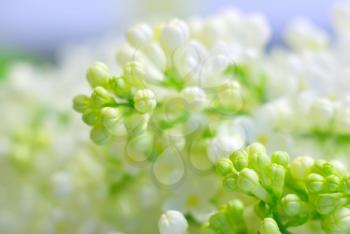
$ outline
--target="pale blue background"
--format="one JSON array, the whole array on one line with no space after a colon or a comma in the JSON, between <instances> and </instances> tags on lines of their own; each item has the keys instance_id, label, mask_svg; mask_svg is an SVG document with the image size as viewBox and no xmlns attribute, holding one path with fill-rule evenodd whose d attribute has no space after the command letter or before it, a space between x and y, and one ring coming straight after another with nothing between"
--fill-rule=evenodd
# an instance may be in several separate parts
<instances>
[{"instance_id":1,"label":"pale blue background","mask_svg":"<svg viewBox=\"0 0 350 234\"><path fill-rule=\"evenodd\" d=\"M235 6L246 12L259 11L265 14L273 28L275 41L278 41L281 30L290 19L297 16L305 16L330 31L330 12L334 3L342 1L322 0L225 0L173 0L168 2L159 0L98 0L94 1L86 0L62 0L58 1L42 0L0 0L0 48L14 49L45 54L51 53L65 44L98 38L111 33L119 34L129 25L140 20L152 18L160 18L178 16L188 16L196 14L207 15L227 6Z\"/></svg>"}]
</instances>

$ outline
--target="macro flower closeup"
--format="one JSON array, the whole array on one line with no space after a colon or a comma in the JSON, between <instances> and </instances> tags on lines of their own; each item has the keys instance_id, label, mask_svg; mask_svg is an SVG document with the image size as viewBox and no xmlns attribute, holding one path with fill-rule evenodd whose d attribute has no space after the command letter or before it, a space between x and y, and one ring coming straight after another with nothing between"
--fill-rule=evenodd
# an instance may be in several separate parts
<instances>
[{"instance_id":1,"label":"macro flower closeup","mask_svg":"<svg viewBox=\"0 0 350 234\"><path fill-rule=\"evenodd\" d=\"M46 3L42 0L29 0L30 4L15 1L1 4L0 19L0 234L300 234L350 234L350 4L346 2L292 1L279 2L239 1L234 2L203 0L162 2L158 0L102 1L97 3L79 2Z\"/></svg>"}]
</instances>

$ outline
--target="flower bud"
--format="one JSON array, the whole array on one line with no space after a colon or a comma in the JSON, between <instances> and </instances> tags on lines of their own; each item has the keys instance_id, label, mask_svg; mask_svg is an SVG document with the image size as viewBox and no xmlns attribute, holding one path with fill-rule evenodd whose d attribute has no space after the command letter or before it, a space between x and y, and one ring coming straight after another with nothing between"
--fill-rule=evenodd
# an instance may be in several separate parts
<instances>
[{"instance_id":1,"label":"flower bud","mask_svg":"<svg viewBox=\"0 0 350 234\"><path fill-rule=\"evenodd\" d=\"M110 71L108 67L104 64L100 62L97 62L94 64L88 69L87 74L87 79L91 87L94 88L98 86L103 86L107 84L110 77Z\"/></svg>"},{"instance_id":2,"label":"flower bud","mask_svg":"<svg viewBox=\"0 0 350 234\"><path fill-rule=\"evenodd\" d=\"M114 127L120 119L122 115L121 111L117 108L108 107L104 107L101 111L102 122L103 126L107 129Z\"/></svg>"},{"instance_id":3,"label":"flower bud","mask_svg":"<svg viewBox=\"0 0 350 234\"><path fill-rule=\"evenodd\" d=\"M279 234L281 233L278 226L276 222L273 218L265 218L262 223L260 228L259 231L260 234Z\"/></svg>"},{"instance_id":4,"label":"flower bud","mask_svg":"<svg viewBox=\"0 0 350 234\"><path fill-rule=\"evenodd\" d=\"M177 211L173 210L170 210L165 213L161 215L158 225L160 233L161 234L185 234L188 228L188 224L187 221L183 215L183 214Z\"/></svg>"},{"instance_id":5,"label":"flower bud","mask_svg":"<svg viewBox=\"0 0 350 234\"><path fill-rule=\"evenodd\" d=\"M328 44L329 40L328 35L324 31L317 27L311 22L305 19L300 18L293 21L288 27L285 36L286 41L289 46L296 50L307 49L321 49L325 48Z\"/></svg>"},{"instance_id":6,"label":"flower bud","mask_svg":"<svg viewBox=\"0 0 350 234\"><path fill-rule=\"evenodd\" d=\"M210 223L210 227L216 231L216 233L232 233L232 229L231 226L224 213L220 212L218 212L210 217L209 222Z\"/></svg>"},{"instance_id":7,"label":"flower bud","mask_svg":"<svg viewBox=\"0 0 350 234\"><path fill-rule=\"evenodd\" d=\"M313 171L315 171L320 174L324 176L332 175L333 174L337 174L337 168L330 162L323 160L316 160L314 165L313 167Z\"/></svg>"},{"instance_id":8,"label":"flower bud","mask_svg":"<svg viewBox=\"0 0 350 234\"><path fill-rule=\"evenodd\" d=\"M339 177L335 175L331 175L326 177L325 186L327 191L332 192L333 192L337 191L340 185L341 181L340 177Z\"/></svg>"},{"instance_id":9,"label":"flower bud","mask_svg":"<svg viewBox=\"0 0 350 234\"><path fill-rule=\"evenodd\" d=\"M233 171L233 165L231 161L232 160L230 160L226 158L222 159L220 159L216 164L216 171L219 175L224 176L225 176Z\"/></svg>"},{"instance_id":10,"label":"flower bud","mask_svg":"<svg viewBox=\"0 0 350 234\"><path fill-rule=\"evenodd\" d=\"M242 89L238 81L232 80L227 80L221 85L219 87L217 91L218 105L224 108L235 110L239 110L242 106L243 102Z\"/></svg>"},{"instance_id":11,"label":"flower bud","mask_svg":"<svg viewBox=\"0 0 350 234\"><path fill-rule=\"evenodd\" d=\"M235 191L237 187L236 184L236 178L232 175L228 175L230 176L225 177L223 181L223 185L226 190L230 192L231 192Z\"/></svg>"},{"instance_id":12,"label":"flower bud","mask_svg":"<svg viewBox=\"0 0 350 234\"><path fill-rule=\"evenodd\" d=\"M137 111L143 114L146 113L151 112L155 109L156 105L156 101L154 93L151 90L145 89L141 90L137 90L134 96L134 106Z\"/></svg>"},{"instance_id":13,"label":"flower bud","mask_svg":"<svg viewBox=\"0 0 350 234\"><path fill-rule=\"evenodd\" d=\"M235 151L234 151L230 157L231 161L232 161L235 168L239 171L240 171L245 168L248 167L248 155L246 151L242 149L239 150Z\"/></svg>"},{"instance_id":14,"label":"flower bud","mask_svg":"<svg viewBox=\"0 0 350 234\"><path fill-rule=\"evenodd\" d=\"M147 55L147 57L156 67L162 71L166 68L167 62L166 56L163 50L158 43L151 43L151 44L144 46L141 48L145 55Z\"/></svg>"},{"instance_id":15,"label":"flower bud","mask_svg":"<svg viewBox=\"0 0 350 234\"><path fill-rule=\"evenodd\" d=\"M347 194L350 194L350 175L343 177L341 182L341 186L342 190L343 191Z\"/></svg>"},{"instance_id":16,"label":"flower bud","mask_svg":"<svg viewBox=\"0 0 350 234\"><path fill-rule=\"evenodd\" d=\"M117 52L116 58L118 63L119 64L124 67L127 63L134 61L144 61L146 57L145 56L137 47L137 49L133 47L128 44L121 45Z\"/></svg>"},{"instance_id":17,"label":"flower bud","mask_svg":"<svg viewBox=\"0 0 350 234\"><path fill-rule=\"evenodd\" d=\"M143 63L136 61L131 61L133 62L128 62L123 68L123 73L126 80L131 86L137 88L141 88L145 87L145 82L146 72Z\"/></svg>"},{"instance_id":18,"label":"flower bud","mask_svg":"<svg viewBox=\"0 0 350 234\"><path fill-rule=\"evenodd\" d=\"M119 77L112 77L110 81L110 86L113 93L118 96L122 98L127 98L128 93L129 95L130 88L126 83L124 79Z\"/></svg>"},{"instance_id":19,"label":"flower bud","mask_svg":"<svg viewBox=\"0 0 350 234\"><path fill-rule=\"evenodd\" d=\"M302 157L298 157L291 162L289 168L290 173L292 177L298 180L302 180L306 179L308 174L309 174L314 163L314 161L312 158L304 156L300 156Z\"/></svg>"},{"instance_id":20,"label":"flower bud","mask_svg":"<svg viewBox=\"0 0 350 234\"><path fill-rule=\"evenodd\" d=\"M88 125L91 126L95 125L98 121L100 117L100 116L98 112L98 111L90 109L89 109L85 111L82 116L82 120Z\"/></svg>"},{"instance_id":21,"label":"flower bud","mask_svg":"<svg viewBox=\"0 0 350 234\"><path fill-rule=\"evenodd\" d=\"M249 192L254 191L259 184L259 178L257 173L253 170L248 168L244 168L239 174L237 180L237 186L245 192Z\"/></svg>"},{"instance_id":22,"label":"flower bud","mask_svg":"<svg viewBox=\"0 0 350 234\"><path fill-rule=\"evenodd\" d=\"M182 95L186 102L186 103L188 110L192 111L199 111L206 107L208 104L208 102L206 94L200 87L187 87L182 91Z\"/></svg>"},{"instance_id":23,"label":"flower bud","mask_svg":"<svg viewBox=\"0 0 350 234\"><path fill-rule=\"evenodd\" d=\"M229 201L226 208L227 209L226 212L229 218L233 220L236 219L240 218L238 217L243 217L244 211L244 205L241 200L235 199L230 201Z\"/></svg>"},{"instance_id":24,"label":"flower bud","mask_svg":"<svg viewBox=\"0 0 350 234\"><path fill-rule=\"evenodd\" d=\"M163 47L171 51L176 50L174 49L178 48L187 42L189 38L189 29L187 24L183 21L177 19L173 19L167 24L163 27L160 37L161 45L162 43Z\"/></svg>"},{"instance_id":25,"label":"flower bud","mask_svg":"<svg viewBox=\"0 0 350 234\"><path fill-rule=\"evenodd\" d=\"M275 195L279 196L282 194L284 186L285 180L285 176L286 172L285 168L281 165L273 163L269 168L269 170L268 177L270 181L269 184L271 188Z\"/></svg>"},{"instance_id":26,"label":"flower bud","mask_svg":"<svg viewBox=\"0 0 350 234\"><path fill-rule=\"evenodd\" d=\"M350 229L350 209L345 207L336 210L327 216L322 222L322 228L328 233L348 233Z\"/></svg>"},{"instance_id":27,"label":"flower bud","mask_svg":"<svg viewBox=\"0 0 350 234\"><path fill-rule=\"evenodd\" d=\"M306 182L307 188L309 192L313 193L317 193L323 190L325 184L325 180L323 176L320 175L315 173L310 173L312 174L309 174Z\"/></svg>"},{"instance_id":28,"label":"flower bud","mask_svg":"<svg viewBox=\"0 0 350 234\"><path fill-rule=\"evenodd\" d=\"M329 213L341 206L346 204L347 200L347 199L344 194L340 193L329 193L325 194L321 194L317 196L314 202L315 202L315 207L316 209L319 213L324 215Z\"/></svg>"},{"instance_id":29,"label":"flower bud","mask_svg":"<svg viewBox=\"0 0 350 234\"><path fill-rule=\"evenodd\" d=\"M88 96L84 95L77 95L79 96L75 96L73 100L73 108L78 112L82 113L89 108L90 104L90 98Z\"/></svg>"},{"instance_id":30,"label":"flower bud","mask_svg":"<svg viewBox=\"0 0 350 234\"><path fill-rule=\"evenodd\" d=\"M281 207L284 213L288 216L296 216L301 214L299 213L303 211L303 207L304 205L300 198L295 194L288 194L282 198L281 201Z\"/></svg>"},{"instance_id":31,"label":"flower bud","mask_svg":"<svg viewBox=\"0 0 350 234\"><path fill-rule=\"evenodd\" d=\"M111 95L105 88L99 86L95 88L91 96L91 100L97 105L99 106L103 106L109 104L114 104L115 102L114 98Z\"/></svg>"},{"instance_id":32,"label":"flower bud","mask_svg":"<svg viewBox=\"0 0 350 234\"><path fill-rule=\"evenodd\" d=\"M264 188L260 185L259 181L259 177L257 173L253 170L248 168L244 168L243 170L239 172L236 183L237 187L243 191L249 194L251 193L260 199L266 202L269 198L268 194Z\"/></svg>"},{"instance_id":33,"label":"flower bud","mask_svg":"<svg viewBox=\"0 0 350 234\"><path fill-rule=\"evenodd\" d=\"M265 147L262 144L258 143L254 143L247 147L247 148L249 164L249 167L254 169L259 175L261 179L263 184L265 185L269 183L269 178L267 174L267 169L270 165L271 164L271 160L269 156L267 155Z\"/></svg>"},{"instance_id":34,"label":"flower bud","mask_svg":"<svg viewBox=\"0 0 350 234\"><path fill-rule=\"evenodd\" d=\"M266 45L266 44L269 40L271 35L271 30L268 23L266 18L261 14L257 13L253 13L248 15L245 23L245 29L246 27L245 33L249 35L247 35L248 40L244 42L248 47L252 48L260 48ZM254 35L258 35L256 37L252 36Z\"/></svg>"},{"instance_id":35,"label":"flower bud","mask_svg":"<svg viewBox=\"0 0 350 234\"><path fill-rule=\"evenodd\" d=\"M109 133L104 127L100 126L95 126L91 129L90 133L90 137L93 142L99 145L101 145L105 143L110 139L110 135Z\"/></svg>"},{"instance_id":36,"label":"flower bud","mask_svg":"<svg viewBox=\"0 0 350 234\"><path fill-rule=\"evenodd\" d=\"M150 117L148 114L143 114L135 113L133 114L124 118L124 123L125 127L130 134L135 134L140 133L146 130L148 126L148 122Z\"/></svg>"},{"instance_id":37,"label":"flower bud","mask_svg":"<svg viewBox=\"0 0 350 234\"><path fill-rule=\"evenodd\" d=\"M149 44L152 40L153 34L153 32L150 26L146 24L142 23L144 24L139 24L132 27L128 30L127 34L127 38L129 43L136 48Z\"/></svg>"},{"instance_id":38,"label":"flower bud","mask_svg":"<svg viewBox=\"0 0 350 234\"><path fill-rule=\"evenodd\" d=\"M277 151L273 153L271 157L272 157L272 162L283 166L283 167L287 167L289 162L289 156L287 152L281 151Z\"/></svg>"},{"instance_id":39,"label":"flower bud","mask_svg":"<svg viewBox=\"0 0 350 234\"><path fill-rule=\"evenodd\" d=\"M249 156L254 155L267 155L266 150L266 149L263 144L258 143L254 143L250 145L246 148L246 150Z\"/></svg>"}]
</instances>

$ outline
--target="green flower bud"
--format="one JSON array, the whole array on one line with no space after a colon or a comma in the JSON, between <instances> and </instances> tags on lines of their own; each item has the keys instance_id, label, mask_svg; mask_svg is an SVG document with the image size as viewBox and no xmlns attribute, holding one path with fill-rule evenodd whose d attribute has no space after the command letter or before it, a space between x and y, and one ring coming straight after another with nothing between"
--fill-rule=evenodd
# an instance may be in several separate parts
<instances>
[{"instance_id":1,"label":"green flower bud","mask_svg":"<svg viewBox=\"0 0 350 234\"><path fill-rule=\"evenodd\" d=\"M110 71L108 67L104 64L100 62L97 62L94 64L88 69L87 74L87 79L91 87L94 88L98 86L103 86L107 84L110 77Z\"/></svg>"},{"instance_id":2,"label":"green flower bud","mask_svg":"<svg viewBox=\"0 0 350 234\"><path fill-rule=\"evenodd\" d=\"M265 146L260 143L254 143L250 145L246 148L247 154L248 152L249 158L252 155L256 154L263 155L261 154L266 155L267 155L266 149Z\"/></svg>"},{"instance_id":3,"label":"green flower bud","mask_svg":"<svg viewBox=\"0 0 350 234\"><path fill-rule=\"evenodd\" d=\"M306 182L307 188L309 192L313 193L317 193L323 190L325 184L325 180L323 176L320 175L315 173L310 173L312 174L309 174Z\"/></svg>"},{"instance_id":4,"label":"green flower bud","mask_svg":"<svg viewBox=\"0 0 350 234\"><path fill-rule=\"evenodd\" d=\"M243 217L244 211L244 205L241 200L235 199L230 201L229 201L226 208L226 212L228 217L233 220L240 218L238 217Z\"/></svg>"},{"instance_id":5,"label":"green flower bud","mask_svg":"<svg viewBox=\"0 0 350 234\"><path fill-rule=\"evenodd\" d=\"M289 168L290 173L292 177L298 180L302 180L306 179L308 174L310 173L311 169L314 164L314 160L312 158L303 156L302 157L298 157L291 162Z\"/></svg>"},{"instance_id":6,"label":"green flower bud","mask_svg":"<svg viewBox=\"0 0 350 234\"><path fill-rule=\"evenodd\" d=\"M101 145L107 142L110 138L111 137L109 133L104 127L100 126L95 126L91 129L90 133L90 137L93 142L99 145Z\"/></svg>"},{"instance_id":7,"label":"green flower bud","mask_svg":"<svg viewBox=\"0 0 350 234\"><path fill-rule=\"evenodd\" d=\"M231 224L231 225L233 229L231 233L247 233L247 226L245 220L244 214L245 210L244 204L239 200L235 199L228 202L225 208L225 213L227 218Z\"/></svg>"},{"instance_id":8,"label":"green flower bud","mask_svg":"<svg viewBox=\"0 0 350 234\"><path fill-rule=\"evenodd\" d=\"M247 148L249 164L249 167L254 169L259 175L263 184L266 185L269 183L269 177L267 172L267 168L271 165L271 160L269 156L267 155L265 147L262 144L258 143L254 143L247 147Z\"/></svg>"},{"instance_id":9,"label":"green flower bud","mask_svg":"<svg viewBox=\"0 0 350 234\"><path fill-rule=\"evenodd\" d=\"M107 129L114 127L118 122L121 119L122 115L121 111L117 108L108 107L104 107L101 111L102 121L103 126Z\"/></svg>"},{"instance_id":10,"label":"green flower bud","mask_svg":"<svg viewBox=\"0 0 350 234\"><path fill-rule=\"evenodd\" d=\"M228 175L230 176L225 177L223 181L223 185L226 190L231 192L235 191L237 187L236 184L236 178L232 175Z\"/></svg>"},{"instance_id":11,"label":"green flower bud","mask_svg":"<svg viewBox=\"0 0 350 234\"><path fill-rule=\"evenodd\" d=\"M259 181L259 177L257 173L253 170L248 168L244 168L243 170L239 172L236 183L237 187L246 193L255 195L255 196L264 201L267 201L269 198L268 194L264 188L260 185Z\"/></svg>"},{"instance_id":12,"label":"green flower bud","mask_svg":"<svg viewBox=\"0 0 350 234\"><path fill-rule=\"evenodd\" d=\"M224 108L232 109L234 110L238 110L242 108L243 100L242 89L238 81L232 80L226 80L223 84L218 87L217 93L217 97L218 105Z\"/></svg>"},{"instance_id":13,"label":"green flower bud","mask_svg":"<svg viewBox=\"0 0 350 234\"><path fill-rule=\"evenodd\" d=\"M323 160L316 160L314 164L313 171L324 176L332 175L333 174L337 174L337 168L330 162Z\"/></svg>"},{"instance_id":14,"label":"green flower bud","mask_svg":"<svg viewBox=\"0 0 350 234\"><path fill-rule=\"evenodd\" d=\"M93 92L91 96L91 100L97 105L99 106L103 106L109 104L114 104L115 102L114 98L111 95L105 88L101 87L96 87Z\"/></svg>"},{"instance_id":15,"label":"green flower bud","mask_svg":"<svg viewBox=\"0 0 350 234\"><path fill-rule=\"evenodd\" d=\"M130 88L126 83L123 78L117 77L112 77L112 78L109 83L110 83L110 87L111 89L114 93L116 95L123 98L127 98L128 95L130 91Z\"/></svg>"},{"instance_id":16,"label":"green flower bud","mask_svg":"<svg viewBox=\"0 0 350 234\"><path fill-rule=\"evenodd\" d=\"M289 154L287 152L281 151L277 151L273 153L271 157L272 157L272 162L283 166L286 167L288 166L289 160Z\"/></svg>"},{"instance_id":17,"label":"green flower bud","mask_svg":"<svg viewBox=\"0 0 350 234\"><path fill-rule=\"evenodd\" d=\"M268 177L270 181L269 184L271 188L275 195L280 196L281 196L283 191L285 180L285 176L286 172L285 168L281 165L273 163L270 167L269 170Z\"/></svg>"},{"instance_id":18,"label":"green flower bud","mask_svg":"<svg viewBox=\"0 0 350 234\"><path fill-rule=\"evenodd\" d=\"M126 116L124 119L124 124L127 130L130 134L137 134L146 130L148 126L149 118L150 118L149 114L140 114L136 113L129 116Z\"/></svg>"},{"instance_id":19,"label":"green flower bud","mask_svg":"<svg viewBox=\"0 0 350 234\"><path fill-rule=\"evenodd\" d=\"M150 26L146 24L139 24L130 28L127 33L127 38L129 43L136 48L149 44L152 40L153 34L153 32Z\"/></svg>"},{"instance_id":20,"label":"green flower bud","mask_svg":"<svg viewBox=\"0 0 350 234\"><path fill-rule=\"evenodd\" d=\"M126 82L128 82L132 87L139 88L144 88L145 86L145 79L146 75L145 70L142 63L141 63L137 61L133 61L128 63L124 66L123 70L125 79L126 77Z\"/></svg>"},{"instance_id":21,"label":"green flower bud","mask_svg":"<svg viewBox=\"0 0 350 234\"><path fill-rule=\"evenodd\" d=\"M210 217L209 221L210 227L216 231L216 233L232 233L232 231L231 226L224 213L220 212L218 212Z\"/></svg>"},{"instance_id":22,"label":"green flower bud","mask_svg":"<svg viewBox=\"0 0 350 234\"><path fill-rule=\"evenodd\" d=\"M89 109L85 111L82 116L82 119L87 125L92 126L96 124L99 120L100 116L98 112L98 111L90 109Z\"/></svg>"},{"instance_id":23,"label":"green flower bud","mask_svg":"<svg viewBox=\"0 0 350 234\"><path fill-rule=\"evenodd\" d=\"M326 179L325 184L326 190L330 192L334 192L338 190L340 185L341 181L340 177L339 177L335 175L329 175L331 176L327 176Z\"/></svg>"},{"instance_id":24,"label":"green flower bud","mask_svg":"<svg viewBox=\"0 0 350 234\"><path fill-rule=\"evenodd\" d=\"M344 177L343 178L341 182L341 186L342 190L343 191L345 192L343 193L350 194L350 174Z\"/></svg>"},{"instance_id":25,"label":"green flower bud","mask_svg":"<svg viewBox=\"0 0 350 234\"><path fill-rule=\"evenodd\" d=\"M232 161L235 168L239 171L240 171L245 168L248 167L248 155L246 151L242 149L241 149L232 153L232 155L230 157L231 161Z\"/></svg>"},{"instance_id":26,"label":"green flower bud","mask_svg":"<svg viewBox=\"0 0 350 234\"><path fill-rule=\"evenodd\" d=\"M154 93L150 90L146 89L142 89L144 90L137 90L134 96L134 106L137 111L143 114L146 113L148 113L154 110L156 106L156 101Z\"/></svg>"},{"instance_id":27,"label":"green flower bud","mask_svg":"<svg viewBox=\"0 0 350 234\"><path fill-rule=\"evenodd\" d=\"M242 190L245 192L250 192L255 190L259 185L259 177L257 173L253 170L248 168L244 168L239 174L237 178L237 186Z\"/></svg>"},{"instance_id":28,"label":"green flower bud","mask_svg":"<svg viewBox=\"0 0 350 234\"><path fill-rule=\"evenodd\" d=\"M336 210L327 216L322 222L322 227L327 233L338 234L344 234L349 233L350 227L350 209L348 208L343 207Z\"/></svg>"},{"instance_id":29,"label":"green flower bud","mask_svg":"<svg viewBox=\"0 0 350 234\"><path fill-rule=\"evenodd\" d=\"M260 234L279 234L281 233L278 226L276 222L273 218L265 218L262 223L260 228L259 231Z\"/></svg>"},{"instance_id":30,"label":"green flower bud","mask_svg":"<svg viewBox=\"0 0 350 234\"><path fill-rule=\"evenodd\" d=\"M75 96L73 100L73 107L77 112L82 113L86 111L89 108L90 104L90 98L88 96L84 95L77 95L79 96Z\"/></svg>"},{"instance_id":31,"label":"green flower bud","mask_svg":"<svg viewBox=\"0 0 350 234\"><path fill-rule=\"evenodd\" d=\"M225 176L233 171L233 165L230 159L224 158L225 159L220 159L216 164L216 171L219 175L224 176Z\"/></svg>"},{"instance_id":32,"label":"green flower bud","mask_svg":"<svg viewBox=\"0 0 350 234\"><path fill-rule=\"evenodd\" d=\"M347 198L341 193L328 193L326 194L321 194L316 197L315 202L314 200L316 210L321 214L326 215L324 214L328 214L339 207L346 204L347 202Z\"/></svg>"},{"instance_id":33,"label":"green flower bud","mask_svg":"<svg viewBox=\"0 0 350 234\"><path fill-rule=\"evenodd\" d=\"M281 201L281 207L283 211L286 215L291 217L300 215L303 210L304 205L300 198L295 194L288 194L282 198Z\"/></svg>"}]
</instances>

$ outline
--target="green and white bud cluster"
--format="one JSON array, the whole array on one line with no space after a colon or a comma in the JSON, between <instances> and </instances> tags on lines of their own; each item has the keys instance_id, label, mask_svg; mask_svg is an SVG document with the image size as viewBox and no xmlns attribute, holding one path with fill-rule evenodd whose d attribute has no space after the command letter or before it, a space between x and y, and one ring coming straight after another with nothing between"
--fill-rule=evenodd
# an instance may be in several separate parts
<instances>
[{"instance_id":1,"label":"green and white bud cluster","mask_svg":"<svg viewBox=\"0 0 350 234\"><path fill-rule=\"evenodd\" d=\"M256 110L255 115L259 126L263 126L270 129L275 129L279 132L297 135L304 135L315 136L316 139L318 135L330 134L336 137L342 137L350 135L350 106L347 97L337 100L332 100L331 98L317 97L304 94L301 94L292 99L282 98L272 101Z\"/></svg>"},{"instance_id":2,"label":"green and white bud cluster","mask_svg":"<svg viewBox=\"0 0 350 234\"><path fill-rule=\"evenodd\" d=\"M112 136L123 134L119 132L124 130L129 127L123 116L129 115L130 111L140 116L144 115L153 111L157 104L155 95L151 90L142 88L142 78L139 73L142 73L142 69L138 68L136 64L133 65L129 64L124 76L120 77L112 76L108 67L102 63L97 62L88 69L87 75L87 79L90 85L93 90L91 96L83 95L79 95L74 98L73 103L73 108L78 112L82 114L82 118L85 123L92 127L90 134L91 139L97 144L103 144L109 141Z\"/></svg>"},{"instance_id":3,"label":"green and white bud cluster","mask_svg":"<svg viewBox=\"0 0 350 234\"><path fill-rule=\"evenodd\" d=\"M97 144L109 143L118 136L125 136L126 146L129 156L135 157L135 153L144 158L158 158L169 144L170 134L181 136L186 140L182 145L191 145L193 139L186 136L196 133L199 137L208 135L199 140L206 143L206 157L213 162L225 154L243 146L246 141L242 130L236 131L224 130L229 124L220 121L231 116L249 112L260 103L264 92L264 86L262 80L262 69L249 65L261 59L270 33L265 18L257 14L246 15L233 11L225 11L208 19L192 20L173 19L163 23L152 25L144 23L133 26L126 32L126 42L117 50L117 74L113 74L105 64L97 62L88 69L86 77L92 90L91 95L77 95L73 101L73 108L82 115L82 120L91 127L90 137ZM149 143L146 148L134 143L135 140ZM148 154L142 156L130 149L137 145L136 150ZM257 89L261 91L262 95L254 95ZM220 129L215 132L209 129ZM232 33L237 34L233 38ZM202 119L197 123L198 118Z\"/></svg>"},{"instance_id":4,"label":"green and white bud cluster","mask_svg":"<svg viewBox=\"0 0 350 234\"><path fill-rule=\"evenodd\" d=\"M289 162L289 157L286 152L278 151L269 156L266 151L264 145L255 143L243 149L233 152L229 160L226 158L218 161L216 165L216 170L219 175L223 176L223 185L228 191L242 193L254 197L260 202L256 208L256 212L263 220L261 230L264 233L280 233L279 230L285 230L290 227L299 226L307 222L312 219L318 219L322 224L322 228L329 233L346 233L344 230L350 226L349 217L350 198L349 187L350 182L349 171L345 171L336 163L330 162L323 160L315 160L307 156L298 157ZM277 217L279 221L277 223L268 217ZM272 230L269 232L264 232L264 230Z\"/></svg>"},{"instance_id":5,"label":"green and white bud cluster","mask_svg":"<svg viewBox=\"0 0 350 234\"><path fill-rule=\"evenodd\" d=\"M201 234L207 234L226 233L230 234L239 233L247 233L247 224L244 218L245 212L245 208L243 203L239 199L235 199L228 202L224 205L214 214L210 217L207 223L205 223L199 232Z\"/></svg>"}]
</instances>

